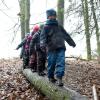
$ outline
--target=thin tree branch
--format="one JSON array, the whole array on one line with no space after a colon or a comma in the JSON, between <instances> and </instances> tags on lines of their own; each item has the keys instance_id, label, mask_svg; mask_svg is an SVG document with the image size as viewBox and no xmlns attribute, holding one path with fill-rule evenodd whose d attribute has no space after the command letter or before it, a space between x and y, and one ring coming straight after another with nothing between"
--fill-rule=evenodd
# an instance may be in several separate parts
<instances>
[{"instance_id":1,"label":"thin tree branch","mask_svg":"<svg viewBox=\"0 0 100 100\"><path fill-rule=\"evenodd\" d=\"M0 8L0 11L10 19L11 19L11 21L15 23L15 21L8 15L2 10Z\"/></svg>"},{"instance_id":2,"label":"thin tree branch","mask_svg":"<svg viewBox=\"0 0 100 100\"><path fill-rule=\"evenodd\" d=\"M12 44L13 42L16 37L18 31L20 27L20 24L17 29L16 28L16 32L14 29L14 35L11 42Z\"/></svg>"},{"instance_id":3,"label":"thin tree branch","mask_svg":"<svg viewBox=\"0 0 100 100\"><path fill-rule=\"evenodd\" d=\"M4 6L9 9L8 7L4 1L5 0L1 0Z\"/></svg>"}]
</instances>

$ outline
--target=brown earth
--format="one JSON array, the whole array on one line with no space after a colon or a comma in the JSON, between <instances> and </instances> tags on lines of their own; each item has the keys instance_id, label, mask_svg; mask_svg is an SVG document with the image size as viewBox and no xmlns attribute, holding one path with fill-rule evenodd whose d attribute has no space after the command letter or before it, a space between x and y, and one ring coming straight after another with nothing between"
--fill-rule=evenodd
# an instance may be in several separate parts
<instances>
[{"instance_id":1,"label":"brown earth","mask_svg":"<svg viewBox=\"0 0 100 100\"><path fill-rule=\"evenodd\" d=\"M98 64L98 62L94 60L95 61L90 61L74 60L69 60L71 61L67 61L66 64L66 73L64 79L65 83L67 86L68 87L71 89L76 91L83 95L87 95L90 99L90 100L94 100L91 98L93 98L92 87L94 85L96 85L96 87L98 94L98 100L100 100L100 64Z\"/></svg>"},{"instance_id":2,"label":"brown earth","mask_svg":"<svg viewBox=\"0 0 100 100\"><path fill-rule=\"evenodd\" d=\"M9 60L1 59L0 62L0 100L50 100L42 94L31 85L26 79L21 72L22 61L20 59L16 58L12 59L7 59ZM94 83L96 86L97 91L99 100L100 100L100 64L97 63L97 61L90 61L74 60L67 60L66 65L66 70L64 79L65 85L71 89L72 89L80 93L80 94L88 96L91 99L89 100L93 100L92 91L92 87Z\"/></svg>"},{"instance_id":3,"label":"brown earth","mask_svg":"<svg viewBox=\"0 0 100 100\"><path fill-rule=\"evenodd\" d=\"M20 59L16 58L15 59L11 59L7 60L3 59L0 60L0 100L49 100L37 90L29 83L23 75L21 71L22 61Z\"/></svg>"}]
</instances>

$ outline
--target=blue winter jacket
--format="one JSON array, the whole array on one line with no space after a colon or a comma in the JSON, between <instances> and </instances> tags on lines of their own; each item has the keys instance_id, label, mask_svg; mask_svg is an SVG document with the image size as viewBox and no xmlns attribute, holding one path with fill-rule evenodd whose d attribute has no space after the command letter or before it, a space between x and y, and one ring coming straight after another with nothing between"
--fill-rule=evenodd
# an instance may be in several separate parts
<instances>
[{"instance_id":1,"label":"blue winter jacket","mask_svg":"<svg viewBox=\"0 0 100 100\"><path fill-rule=\"evenodd\" d=\"M47 20L47 21L41 34L40 35L40 46L41 48L46 47L47 47L49 51L54 51L61 48L64 49L66 49L65 45L65 41L71 46L75 47L76 45L74 41L70 36L61 25L59 25L57 20Z\"/></svg>"}]
</instances>

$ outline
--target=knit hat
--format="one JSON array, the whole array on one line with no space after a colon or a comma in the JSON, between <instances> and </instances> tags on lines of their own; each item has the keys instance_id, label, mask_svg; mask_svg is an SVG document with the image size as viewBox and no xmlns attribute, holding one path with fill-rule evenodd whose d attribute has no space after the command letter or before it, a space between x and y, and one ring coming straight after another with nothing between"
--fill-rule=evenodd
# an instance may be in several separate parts
<instances>
[{"instance_id":1,"label":"knit hat","mask_svg":"<svg viewBox=\"0 0 100 100\"><path fill-rule=\"evenodd\" d=\"M33 32L35 32L39 31L39 26L37 25L36 24L33 28Z\"/></svg>"},{"instance_id":2,"label":"knit hat","mask_svg":"<svg viewBox=\"0 0 100 100\"><path fill-rule=\"evenodd\" d=\"M48 18L50 16L56 16L56 11L54 9L50 9L46 11L47 17Z\"/></svg>"}]
</instances>

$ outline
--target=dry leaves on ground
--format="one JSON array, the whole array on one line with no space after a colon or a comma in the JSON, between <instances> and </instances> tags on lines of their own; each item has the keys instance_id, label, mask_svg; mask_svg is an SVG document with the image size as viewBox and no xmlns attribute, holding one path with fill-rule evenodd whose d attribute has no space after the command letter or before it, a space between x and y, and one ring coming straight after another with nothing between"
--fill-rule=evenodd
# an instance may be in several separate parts
<instances>
[{"instance_id":1,"label":"dry leaves on ground","mask_svg":"<svg viewBox=\"0 0 100 100\"><path fill-rule=\"evenodd\" d=\"M70 61L72 60L68 61L67 62L68 65L66 65L66 74L64 79L67 86L72 89L78 92L83 95L86 95L92 100L93 97L92 94L93 96L92 91L92 87L94 83L96 86L96 88L98 93L98 97L99 99L97 100L100 100L100 63L99 65L97 61L90 61L74 60Z\"/></svg>"},{"instance_id":2,"label":"dry leaves on ground","mask_svg":"<svg viewBox=\"0 0 100 100\"><path fill-rule=\"evenodd\" d=\"M32 86L31 85L26 79L21 72L22 61L20 59L14 58L16 59L7 59L9 60L1 59L0 62L0 100L49 100L44 96Z\"/></svg>"},{"instance_id":3,"label":"dry leaves on ground","mask_svg":"<svg viewBox=\"0 0 100 100\"><path fill-rule=\"evenodd\" d=\"M48 98L47 98L40 93L40 91L37 91L26 79L21 72L22 61L20 59L16 58L12 59L7 59L9 60L1 59L0 62L0 100L48 100ZM100 98L100 64L97 63L97 61L90 61L74 60L70 60L66 62L66 73L64 78L65 84L65 85L71 89L76 91L83 95L87 95L90 99L91 100L92 100L93 96L92 95L92 87L94 83L96 85L99 98Z\"/></svg>"}]
</instances>

